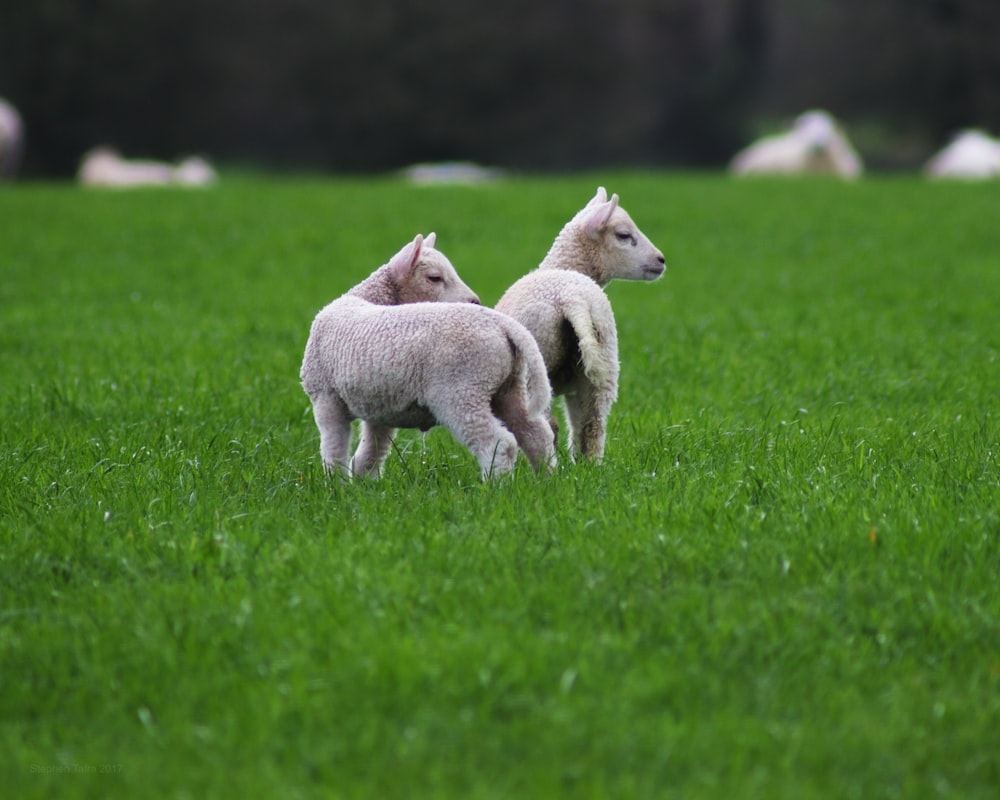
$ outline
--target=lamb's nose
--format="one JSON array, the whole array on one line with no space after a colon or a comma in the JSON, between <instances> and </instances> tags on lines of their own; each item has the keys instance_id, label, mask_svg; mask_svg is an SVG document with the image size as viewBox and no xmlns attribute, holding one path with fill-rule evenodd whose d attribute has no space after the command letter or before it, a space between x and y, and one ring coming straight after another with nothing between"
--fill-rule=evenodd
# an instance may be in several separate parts
<instances>
[{"instance_id":1,"label":"lamb's nose","mask_svg":"<svg viewBox=\"0 0 1000 800\"><path fill-rule=\"evenodd\" d=\"M658 259L659 263L665 265L665 258L662 254L658 254Z\"/></svg>"},{"instance_id":2,"label":"lamb's nose","mask_svg":"<svg viewBox=\"0 0 1000 800\"><path fill-rule=\"evenodd\" d=\"M477 296L473 296L469 301L471 303L477 305L481 305L481 301L480 300Z\"/></svg>"}]
</instances>

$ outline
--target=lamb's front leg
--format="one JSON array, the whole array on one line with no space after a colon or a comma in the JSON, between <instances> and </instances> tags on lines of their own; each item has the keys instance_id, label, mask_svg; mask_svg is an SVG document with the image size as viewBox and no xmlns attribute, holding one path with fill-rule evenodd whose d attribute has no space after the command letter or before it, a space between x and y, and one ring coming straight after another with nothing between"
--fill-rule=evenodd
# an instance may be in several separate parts
<instances>
[{"instance_id":1,"label":"lamb's front leg","mask_svg":"<svg viewBox=\"0 0 1000 800\"><path fill-rule=\"evenodd\" d=\"M320 445L321 457L325 468L328 473L338 472L345 477L350 477L350 465L348 460L351 435L351 417L346 405L333 393L320 393L311 397L314 416L320 435Z\"/></svg>"},{"instance_id":2,"label":"lamb's front leg","mask_svg":"<svg viewBox=\"0 0 1000 800\"><path fill-rule=\"evenodd\" d=\"M365 477L377 477L380 471L381 466L387 456L397 429L373 425L363 420L361 427L361 440L351 463L351 470L354 475Z\"/></svg>"}]
</instances>

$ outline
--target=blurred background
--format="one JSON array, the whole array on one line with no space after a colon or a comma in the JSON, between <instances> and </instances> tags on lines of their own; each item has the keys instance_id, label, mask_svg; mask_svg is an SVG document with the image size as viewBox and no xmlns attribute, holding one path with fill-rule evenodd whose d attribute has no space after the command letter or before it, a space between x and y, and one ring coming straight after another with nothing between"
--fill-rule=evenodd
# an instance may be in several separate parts
<instances>
[{"instance_id":1,"label":"blurred background","mask_svg":"<svg viewBox=\"0 0 1000 800\"><path fill-rule=\"evenodd\" d=\"M224 164L261 168L350 172L388 170L421 161L464 159L512 169L561 170L606 166L720 167L751 138L775 129L803 110L824 107L840 119L872 169L907 169L917 164L962 127L977 126L1000 133L1000 2L994 0L515 0L487 3L444 0L4 0L0 12L0 94L19 109L27 132L21 174L35 177L72 175L85 151L99 144L110 144L129 156L170 159L196 153Z\"/></svg>"}]
</instances>

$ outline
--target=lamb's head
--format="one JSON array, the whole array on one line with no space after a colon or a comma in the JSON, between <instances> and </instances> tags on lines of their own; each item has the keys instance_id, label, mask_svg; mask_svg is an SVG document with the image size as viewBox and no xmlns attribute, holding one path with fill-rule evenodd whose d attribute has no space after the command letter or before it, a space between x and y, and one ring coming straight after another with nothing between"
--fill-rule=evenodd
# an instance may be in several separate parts
<instances>
[{"instance_id":1,"label":"lamb's head","mask_svg":"<svg viewBox=\"0 0 1000 800\"><path fill-rule=\"evenodd\" d=\"M608 198L605 187L598 187L596 194L589 202L563 229L542 266L569 269L582 272L604 287L613 279L653 281L661 277L665 269L665 257L639 229L626 211L620 206L617 193Z\"/></svg>"},{"instance_id":2,"label":"lamb's head","mask_svg":"<svg viewBox=\"0 0 1000 800\"><path fill-rule=\"evenodd\" d=\"M207 186L217 182L216 172L207 161L199 157L188 157L179 163L174 172L174 179L176 183L188 186Z\"/></svg>"},{"instance_id":3,"label":"lamb's head","mask_svg":"<svg viewBox=\"0 0 1000 800\"><path fill-rule=\"evenodd\" d=\"M792 131L794 136L803 144L810 155L816 157L827 153L833 145L835 139L841 135L833 118L827 113L823 111L809 111L798 116L793 124Z\"/></svg>"},{"instance_id":4,"label":"lamb's head","mask_svg":"<svg viewBox=\"0 0 1000 800\"><path fill-rule=\"evenodd\" d=\"M447 257L435 248L436 234L432 232L425 238L418 234L415 239L400 250L390 261L387 266L389 276L396 289L399 304L418 302L466 302L481 304L478 296L463 282Z\"/></svg>"}]
</instances>

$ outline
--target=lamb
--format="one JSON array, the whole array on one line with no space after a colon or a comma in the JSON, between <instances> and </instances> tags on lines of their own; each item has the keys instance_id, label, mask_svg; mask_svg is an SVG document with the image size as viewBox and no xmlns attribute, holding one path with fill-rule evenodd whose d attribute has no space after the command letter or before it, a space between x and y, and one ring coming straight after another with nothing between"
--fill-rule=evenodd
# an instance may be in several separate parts
<instances>
[{"instance_id":1,"label":"lamb","mask_svg":"<svg viewBox=\"0 0 1000 800\"><path fill-rule=\"evenodd\" d=\"M932 179L953 179L978 180L1000 177L1000 141L991 137L982 131L973 129L961 132L951 142L928 161L924 169L926 176Z\"/></svg>"},{"instance_id":2,"label":"lamb","mask_svg":"<svg viewBox=\"0 0 1000 800\"><path fill-rule=\"evenodd\" d=\"M617 332L612 307L603 289L612 279L655 281L665 272L665 257L638 228L613 194L609 201L604 187L598 187L596 195L562 229L539 267L514 283L496 304L497 310L513 317L532 333L541 351L554 396L563 396L570 455L601 462L606 444L607 419L617 398L619 369ZM553 416L549 417L554 436L558 437L558 426Z\"/></svg>"},{"instance_id":3,"label":"lamb","mask_svg":"<svg viewBox=\"0 0 1000 800\"><path fill-rule=\"evenodd\" d=\"M796 118L791 129L787 132L762 138L738 153L730 163L730 171L736 175L762 175L828 174L847 179L858 178L863 172L862 161L845 134L831 116L826 111L809 111Z\"/></svg>"},{"instance_id":4,"label":"lamb","mask_svg":"<svg viewBox=\"0 0 1000 800\"><path fill-rule=\"evenodd\" d=\"M215 182L218 176L205 159L194 157L185 159L176 165L159 161L124 159L114 148L98 147L88 152L82 160L78 173L78 180L83 185L93 187L107 187L124 188L150 186L206 186Z\"/></svg>"},{"instance_id":5,"label":"lamb","mask_svg":"<svg viewBox=\"0 0 1000 800\"><path fill-rule=\"evenodd\" d=\"M425 431L436 425L444 426L477 457L483 478L502 475L514 469L519 445L536 471L552 465L555 447L547 416L551 395L541 354L529 332L509 317L480 305L477 297L462 283L445 256L433 248L436 238L432 233L424 240L420 235L362 283L321 310L312 323L300 372L301 384L310 398L320 437L320 451L325 470L345 476L378 477L397 428L415 428ZM362 437L353 458L349 458L351 421L362 419Z\"/></svg>"},{"instance_id":6,"label":"lamb","mask_svg":"<svg viewBox=\"0 0 1000 800\"><path fill-rule=\"evenodd\" d=\"M22 120L16 108L0 97L0 180L13 178L17 170L23 146L23 125Z\"/></svg>"}]
</instances>

